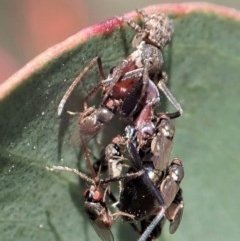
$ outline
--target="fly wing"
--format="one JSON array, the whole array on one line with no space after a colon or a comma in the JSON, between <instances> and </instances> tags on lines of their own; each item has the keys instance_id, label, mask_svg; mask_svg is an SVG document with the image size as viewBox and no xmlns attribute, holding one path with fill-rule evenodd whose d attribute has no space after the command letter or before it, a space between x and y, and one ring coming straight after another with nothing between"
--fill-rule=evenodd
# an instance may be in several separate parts
<instances>
[{"instance_id":1,"label":"fly wing","mask_svg":"<svg viewBox=\"0 0 240 241\"><path fill-rule=\"evenodd\" d=\"M179 189L179 184L178 184L169 176L167 176L163 181L160 188L161 190L161 194L164 200L166 207L169 207L172 203L175 198L177 193Z\"/></svg>"},{"instance_id":2,"label":"fly wing","mask_svg":"<svg viewBox=\"0 0 240 241\"><path fill-rule=\"evenodd\" d=\"M170 222L169 231L171 234L175 233L179 226L182 218L184 206L183 207L183 202L181 206L180 205L177 212L173 220L171 221Z\"/></svg>"},{"instance_id":3,"label":"fly wing","mask_svg":"<svg viewBox=\"0 0 240 241\"><path fill-rule=\"evenodd\" d=\"M168 210L167 211L166 217L168 218L170 222L169 231L172 234L176 231L180 224L182 218L184 206L184 203L182 193L182 189L180 188L173 202L170 206Z\"/></svg>"},{"instance_id":4,"label":"fly wing","mask_svg":"<svg viewBox=\"0 0 240 241\"><path fill-rule=\"evenodd\" d=\"M155 137L153 139L151 143L151 150L153 154L152 160L155 168L161 171L165 169L168 165L172 148L175 129L175 128L169 117L163 114L159 117L159 122L156 127L157 133Z\"/></svg>"},{"instance_id":5,"label":"fly wing","mask_svg":"<svg viewBox=\"0 0 240 241\"><path fill-rule=\"evenodd\" d=\"M100 202L91 202L85 201L84 208L85 206L85 210L88 215L92 225L98 235L101 239L103 241L112 241L114 240L113 235L110 228L113 220L111 215L109 214L108 210L104 204Z\"/></svg>"},{"instance_id":6,"label":"fly wing","mask_svg":"<svg viewBox=\"0 0 240 241\"><path fill-rule=\"evenodd\" d=\"M161 190L163 198L167 207L168 207L165 213L166 218L170 221L169 232L172 234L176 231L181 221L182 216L183 212L183 200L176 200L178 199L178 195L179 185L175 182L173 182L171 178L166 178L163 182L161 186ZM177 196L176 194L177 192Z\"/></svg>"},{"instance_id":7,"label":"fly wing","mask_svg":"<svg viewBox=\"0 0 240 241\"><path fill-rule=\"evenodd\" d=\"M104 126L102 124L101 128L98 128L98 129L94 127L86 126L84 122L84 124L81 124L81 113L76 120L76 123L73 131L70 137L70 144L76 147L80 147L84 144L85 144L93 138Z\"/></svg>"},{"instance_id":8,"label":"fly wing","mask_svg":"<svg viewBox=\"0 0 240 241\"><path fill-rule=\"evenodd\" d=\"M86 144L86 143L103 129L105 125L111 121L114 115L111 111L106 108L101 108L90 107L82 113L80 114L78 124L77 130L75 131L74 135L71 139L72 143L77 145L78 146L82 144Z\"/></svg>"},{"instance_id":9,"label":"fly wing","mask_svg":"<svg viewBox=\"0 0 240 241\"><path fill-rule=\"evenodd\" d=\"M70 140L70 144L76 147L81 147L81 146L86 144L100 132L104 127L104 125L102 125L97 131L96 129L92 131L90 129L90 131L86 133L85 131L80 130L79 126L80 125L76 126L72 134L71 135Z\"/></svg>"},{"instance_id":10,"label":"fly wing","mask_svg":"<svg viewBox=\"0 0 240 241\"><path fill-rule=\"evenodd\" d=\"M94 221L90 220L93 227L95 231L102 241L114 241L114 238L112 233L110 227L107 227L102 224L97 222L98 221Z\"/></svg>"},{"instance_id":11,"label":"fly wing","mask_svg":"<svg viewBox=\"0 0 240 241\"><path fill-rule=\"evenodd\" d=\"M164 135L157 135L153 140L151 147L153 155L152 159L154 167L158 170L162 171L163 170L168 166L170 155L172 148L172 141L170 141L163 136Z\"/></svg>"}]
</instances>

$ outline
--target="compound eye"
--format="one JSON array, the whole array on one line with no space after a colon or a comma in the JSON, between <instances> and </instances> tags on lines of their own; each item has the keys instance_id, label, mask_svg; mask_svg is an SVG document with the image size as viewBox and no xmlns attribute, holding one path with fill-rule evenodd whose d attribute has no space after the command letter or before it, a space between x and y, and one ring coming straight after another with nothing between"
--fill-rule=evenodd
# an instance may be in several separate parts
<instances>
[{"instance_id":1,"label":"compound eye","mask_svg":"<svg viewBox=\"0 0 240 241\"><path fill-rule=\"evenodd\" d=\"M93 197L93 201L97 202L102 200L103 196L102 198L102 193L100 191L96 190L93 194L92 199Z\"/></svg>"}]
</instances>

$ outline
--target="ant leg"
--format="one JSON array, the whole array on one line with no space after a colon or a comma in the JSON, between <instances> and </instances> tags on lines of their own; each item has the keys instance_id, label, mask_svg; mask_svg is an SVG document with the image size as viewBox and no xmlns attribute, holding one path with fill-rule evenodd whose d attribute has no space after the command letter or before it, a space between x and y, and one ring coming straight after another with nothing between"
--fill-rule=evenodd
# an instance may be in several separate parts
<instances>
[{"instance_id":1,"label":"ant leg","mask_svg":"<svg viewBox=\"0 0 240 241\"><path fill-rule=\"evenodd\" d=\"M178 111L170 113L166 113L164 114L170 118L170 119L174 119L180 117L181 115L182 114Z\"/></svg>"},{"instance_id":2,"label":"ant leg","mask_svg":"<svg viewBox=\"0 0 240 241\"><path fill-rule=\"evenodd\" d=\"M165 216L165 209L166 208L162 207L158 214L155 217L150 224L145 230L142 234L140 238L139 237L138 241L144 241L148 240L148 238L151 233L158 224Z\"/></svg>"},{"instance_id":3,"label":"ant leg","mask_svg":"<svg viewBox=\"0 0 240 241\"><path fill-rule=\"evenodd\" d=\"M104 103L108 97L114 86L120 79L124 73L125 71L126 73L126 68L127 68L129 63L127 59L125 59L122 61L114 67L112 74L111 73L112 80L107 88L107 90L104 94L101 104L105 104Z\"/></svg>"},{"instance_id":4,"label":"ant leg","mask_svg":"<svg viewBox=\"0 0 240 241\"><path fill-rule=\"evenodd\" d=\"M149 19L149 15L142 9L136 9L136 12L141 16L144 21L145 22L147 22L145 21Z\"/></svg>"},{"instance_id":5,"label":"ant leg","mask_svg":"<svg viewBox=\"0 0 240 241\"><path fill-rule=\"evenodd\" d=\"M120 20L123 21L129 25L129 27L130 27L138 33L140 33L142 30L141 26L137 24L137 23L130 19L124 18L126 17L121 17ZM138 10L137 11L138 13Z\"/></svg>"},{"instance_id":6,"label":"ant leg","mask_svg":"<svg viewBox=\"0 0 240 241\"><path fill-rule=\"evenodd\" d=\"M127 23L129 27L131 27L136 33L132 41L132 46L133 48L137 48L137 47L140 43L142 41L149 35L149 31L145 31L147 30L145 29L132 20L128 19L127 19L123 17L121 20ZM142 19L143 25L145 22L145 18L144 13L140 10L136 10L139 15L140 13L140 15Z\"/></svg>"},{"instance_id":7,"label":"ant leg","mask_svg":"<svg viewBox=\"0 0 240 241\"><path fill-rule=\"evenodd\" d=\"M82 79L87 73L95 64L97 62L98 67L99 71L100 74L103 79L105 79L105 76L103 70L101 58L97 56L98 57L93 58L87 65L80 73L75 79L68 89L65 93L59 104L58 109L58 116L61 116L65 105L67 100L73 91L80 82Z\"/></svg>"},{"instance_id":8,"label":"ant leg","mask_svg":"<svg viewBox=\"0 0 240 241\"><path fill-rule=\"evenodd\" d=\"M144 68L140 68L136 69L126 72L122 78L121 77L121 81L125 81L131 78L141 78L142 76L142 75ZM106 86L113 81L113 76L110 76L106 79L101 81L103 85L107 85Z\"/></svg>"},{"instance_id":9,"label":"ant leg","mask_svg":"<svg viewBox=\"0 0 240 241\"><path fill-rule=\"evenodd\" d=\"M83 141L82 140L83 146L82 144L84 155L84 157L86 161L86 164L91 173L92 178L93 177L96 177L96 174L94 169L90 160L89 153L89 152L86 146L85 146Z\"/></svg>"},{"instance_id":10,"label":"ant leg","mask_svg":"<svg viewBox=\"0 0 240 241\"><path fill-rule=\"evenodd\" d=\"M156 114L156 116L157 116L161 118L162 115L164 115L168 117L169 119L173 119L177 118L181 116L181 113L177 110L177 111L168 113L164 113L162 112Z\"/></svg>"},{"instance_id":11,"label":"ant leg","mask_svg":"<svg viewBox=\"0 0 240 241\"><path fill-rule=\"evenodd\" d=\"M168 77L166 73L164 72L162 72L162 77L159 81L157 85L158 87L164 94L167 98L173 105L177 110L178 111L180 116L182 115L183 111L181 105L179 103L170 91L166 85L166 83L168 79Z\"/></svg>"},{"instance_id":12,"label":"ant leg","mask_svg":"<svg viewBox=\"0 0 240 241\"><path fill-rule=\"evenodd\" d=\"M138 108L144 98L145 98L147 89L149 84L149 79L148 68L149 70L148 66L148 62L145 62L144 64L144 68L138 72L142 72L142 83L143 85L141 90L141 94L134 109L132 111L129 116L132 117Z\"/></svg>"}]
</instances>

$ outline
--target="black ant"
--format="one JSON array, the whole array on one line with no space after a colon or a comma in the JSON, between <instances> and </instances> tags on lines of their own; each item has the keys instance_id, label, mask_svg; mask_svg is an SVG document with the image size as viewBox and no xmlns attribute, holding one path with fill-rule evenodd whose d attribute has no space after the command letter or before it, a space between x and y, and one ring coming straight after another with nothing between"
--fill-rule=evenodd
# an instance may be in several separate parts
<instances>
[{"instance_id":1,"label":"black ant","mask_svg":"<svg viewBox=\"0 0 240 241\"><path fill-rule=\"evenodd\" d=\"M61 101L58 108L58 115L62 114L66 101L74 89L79 83L84 76L97 62L100 74L103 79L89 94L84 101L84 111L80 114L79 123L79 127L80 135L82 140L88 140L102 129L103 125L110 122L115 114L119 114L120 116L134 121L135 129L141 129L144 123L148 122L153 114L153 109L160 101L159 88L176 108L179 115L182 115L182 108L165 84L167 80L167 74L162 71L163 61L162 49L170 42L173 32L173 26L171 21L165 14L152 14L148 15L142 10L137 10L143 20L143 26L141 27L131 20L121 19L124 21L137 32L133 40L132 44L135 49L128 57L117 64L111 71L106 79L104 73L102 66L102 62L100 57L93 58L90 62L75 80L66 92ZM98 108L87 106L87 100L100 88L103 90L101 103ZM157 88L153 81L157 76L161 76L158 81Z\"/></svg>"}]
</instances>

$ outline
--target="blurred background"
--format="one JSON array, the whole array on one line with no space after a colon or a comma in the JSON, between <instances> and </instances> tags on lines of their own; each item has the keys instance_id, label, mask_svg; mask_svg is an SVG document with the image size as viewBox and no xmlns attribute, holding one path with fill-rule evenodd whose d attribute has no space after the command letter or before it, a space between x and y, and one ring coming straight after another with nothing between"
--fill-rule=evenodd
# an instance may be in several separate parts
<instances>
[{"instance_id":1,"label":"blurred background","mask_svg":"<svg viewBox=\"0 0 240 241\"><path fill-rule=\"evenodd\" d=\"M30 0L0 0L0 83L20 68L37 55L48 48L74 34L83 28L112 17L135 9L144 7L149 5L169 2L168 1L154 0L133 0L129 1L113 0L40 0L36 1ZM240 0L211 0L210 2L240 9ZM182 2L174 0L170 2Z\"/></svg>"}]
</instances>

